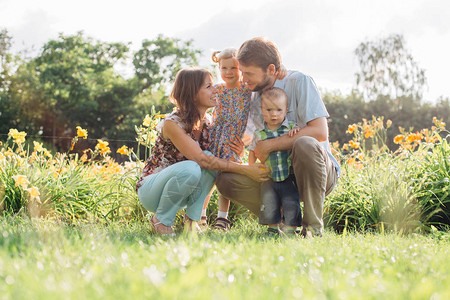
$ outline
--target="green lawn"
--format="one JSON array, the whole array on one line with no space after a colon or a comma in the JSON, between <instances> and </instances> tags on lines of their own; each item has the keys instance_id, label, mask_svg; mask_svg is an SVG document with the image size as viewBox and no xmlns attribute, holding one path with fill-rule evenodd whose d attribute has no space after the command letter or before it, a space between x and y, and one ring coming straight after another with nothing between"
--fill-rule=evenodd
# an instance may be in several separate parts
<instances>
[{"instance_id":1,"label":"green lawn","mask_svg":"<svg viewBox=\"0 0 450 300\"><path fill-rule=\"evenodd\" d=\"M49 220L30 220L22 218L0 217L0 299L231 299L450 299L450 233L439 232L428 235L355 234L337 235L327 230L322 238L304 239L298 237L277 239L263 237L263 229L253 222L243 220L227 234L211 232L201 235L180 235L174 238L157 237L150 233L148 224L139 223L103 225L81 224L75 226L59 225Z\"/></svg>"}]
</instances>

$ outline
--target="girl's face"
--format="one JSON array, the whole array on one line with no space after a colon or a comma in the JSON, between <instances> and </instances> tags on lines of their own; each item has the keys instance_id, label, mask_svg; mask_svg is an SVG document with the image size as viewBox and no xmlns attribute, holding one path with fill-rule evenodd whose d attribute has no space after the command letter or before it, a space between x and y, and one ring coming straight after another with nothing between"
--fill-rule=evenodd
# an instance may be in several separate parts
<instances>
[{"instance_id":1,"label":"girl's face","mask_svg":"<svg viewBox=\"0 0 450 300\"><path fill-rule=\"evenodd\" d=\"M206 76L202 85L197 95L196 100L197 107L200 109L203 108L208 108L213 107L217 105L216 97L217 89L214 87L212 78L210 76Z\"/></svg>"},{"instance_id":2,"label":"girl's face","mask_svg":"<svg viewBox=\"0 0 450 300\"><path fill-rule=\"evenodd\" d=\"M229 87L233 88L239 85L240 75L238 60L235 58L230 58L226 59L222 59L219 64L221 77L224 81L227 87Z\"/></svg>"}]
</instances>

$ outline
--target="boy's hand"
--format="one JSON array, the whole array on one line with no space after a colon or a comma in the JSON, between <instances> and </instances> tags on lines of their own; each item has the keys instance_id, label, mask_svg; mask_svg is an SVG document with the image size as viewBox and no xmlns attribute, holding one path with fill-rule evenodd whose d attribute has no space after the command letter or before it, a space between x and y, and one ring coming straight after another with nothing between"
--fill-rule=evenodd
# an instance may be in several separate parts
<instances>
[{"instance_id":1,"label":"boy's hand","mask_svg":"<svg viewBox=\"0 0 450 300\"><path fill-rule=\"evenodd\" d=\"M292 128L290 131L289 129L288 136L291 137L292 137L296 135L300 130L300 128L296 127Z\"/></svg>"}]
</instances>

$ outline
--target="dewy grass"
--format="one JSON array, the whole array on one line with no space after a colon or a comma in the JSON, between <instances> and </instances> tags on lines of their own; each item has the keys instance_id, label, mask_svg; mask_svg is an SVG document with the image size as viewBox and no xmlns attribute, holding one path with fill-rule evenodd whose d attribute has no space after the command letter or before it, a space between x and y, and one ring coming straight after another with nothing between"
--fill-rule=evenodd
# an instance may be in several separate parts
<instances>
[{"instance_id":1,"label":"dewy grass","mask_svg":"<svg viewBox=\"0 0 450 300\"><path fill-rule=\"evenodd\" d=\"M297 237L276 239L263 237L263 228L251 221L236 225L227 235L211 231L203 235L181 235L175 238L158 237L150 233L148 223L133 223L126 225L114 223L107 227L87 224L78 224L74 226L57 225L49 220L5 217L0 220L0 293L3 299L155 299L278 299L448 299L450 295L449 257L450 234L441 232L429 236L417 235L402 236L393 234L355 234L337 235L327 230L322 238L304 239Z\"/></svg>"}]
</instances>

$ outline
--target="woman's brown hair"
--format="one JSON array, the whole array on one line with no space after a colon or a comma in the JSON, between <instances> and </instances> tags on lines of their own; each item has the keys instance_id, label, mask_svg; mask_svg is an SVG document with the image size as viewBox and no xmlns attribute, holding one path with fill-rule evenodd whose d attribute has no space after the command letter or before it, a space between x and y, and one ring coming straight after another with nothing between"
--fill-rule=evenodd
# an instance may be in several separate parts
<instances>
[{"instance_id":1,"label":"woman's brown hair","mask_svg":"<svg viewBox=\"0 0 450 300\"><path fill-rule=\"evenodd\" d=\"M197 95L207 76L213 77L212 73L209 70L200 68L184 68L177 73L173 88L170 97L171 102L175 104L179 110L178 114L184 124L186 124L186 132L190 133L194 125L199 121L201 116L197 109L195 102Z\"/></svg>"}]
</instances>

